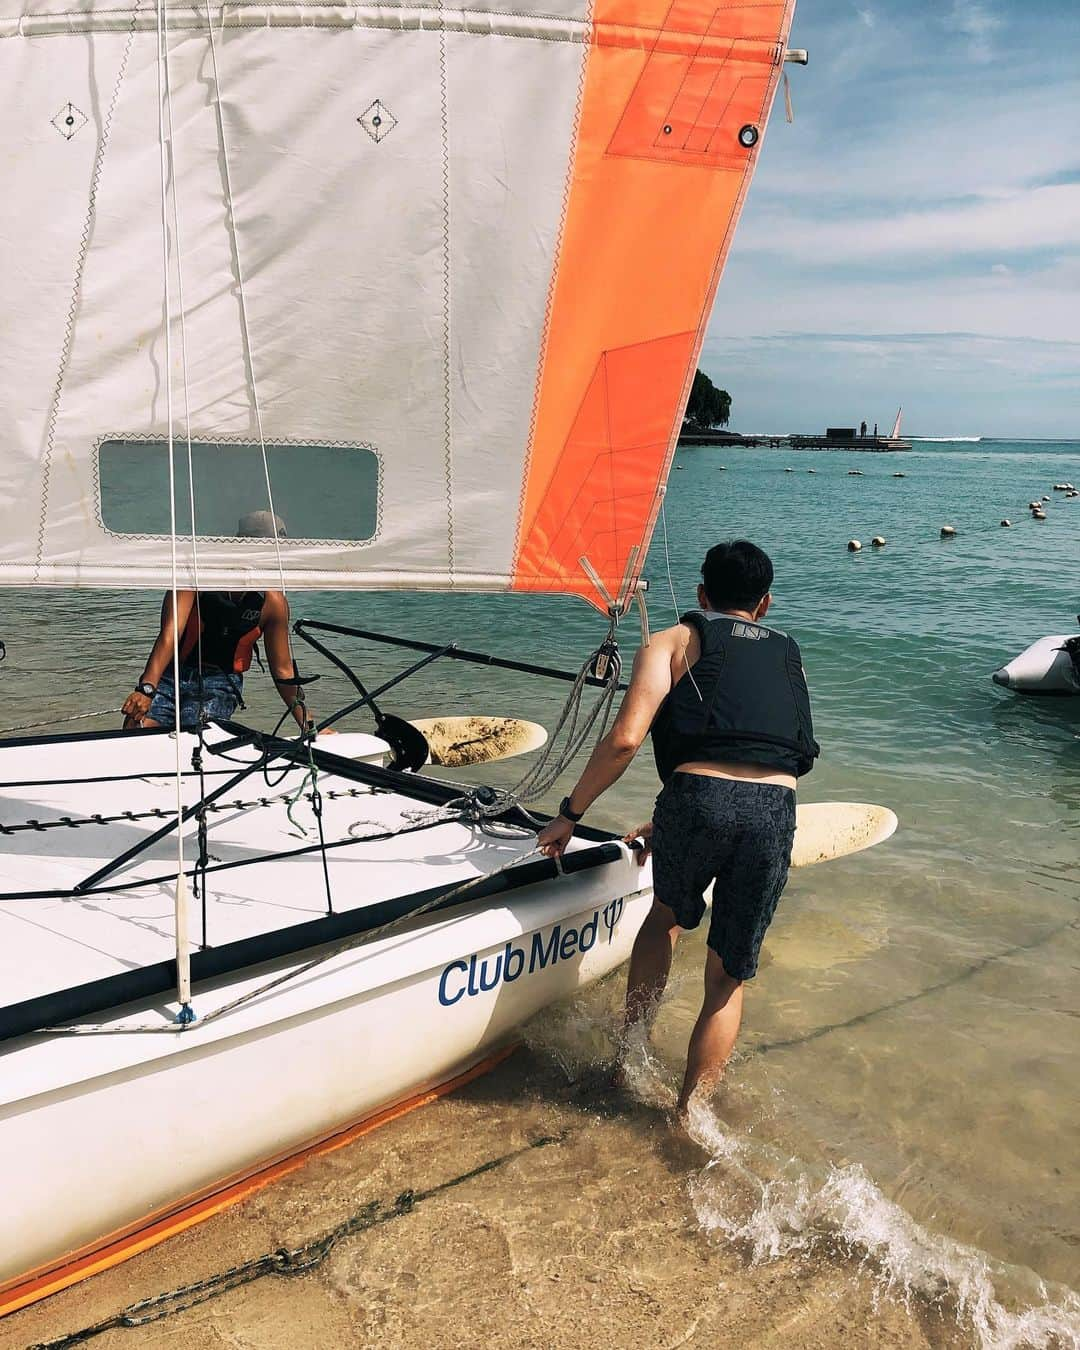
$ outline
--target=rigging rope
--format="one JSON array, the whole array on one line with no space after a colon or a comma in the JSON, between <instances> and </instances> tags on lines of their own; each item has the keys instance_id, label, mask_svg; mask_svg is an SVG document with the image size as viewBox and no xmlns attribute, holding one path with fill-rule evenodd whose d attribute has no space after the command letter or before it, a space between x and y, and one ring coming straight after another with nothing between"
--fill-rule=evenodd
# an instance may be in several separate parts
<instances>
[{"instance_id":1,"label":"rigging rope","mask_svg":"<svg viewBox=\"0 0 1080 1350\"><path fill-rule=\"evenodd\" d=\"M680 624L682 612L677 600L671 568L668 529L666 517L666 489L661 492L661 515L664 551L666 573L675 616L676 625ZM687 661L686 669L690 682L700 702L704 700L694 677L691 666Z\"/></svg>"},{"instance_id":2,"label":"rigging rope","mask_svg":"<svg viewBox=\"0 0 1080 1350\"><path fill-rule=\"evenodd\" d=\"M527 852L516 856L498 868L471 878L404 914L342 941L297 966L265 981L253 989L202 1015L198 1024L203 1027L240 1008L281 986L306 974L329 961L358 947L368 945L404 923L459 899L473 889L517 866L540 852L535 846ZM186 1031L185 1024L175 1021L149 1024L133 1023L61 1025L41 1028L36 1035L55 1035L170 1034ZM382 837L391 837L442 821L433 813L433 819L424 819L397 832L384 833ZM522 833L531 837L531 833L523 829Z\"/></svg>"},{"instance_id":3,"label":"rigging rope","mask_svg":"<svg viewBox=\"0 0 1080 1350\"><path fill-rule=\"evenodd\" d=\"M165 368L170 526L174 693L174 721L176 736L176 818L177 870L175 886L175 935L178 997L181 1006L178 1018L181 1023L192 1020L187 880L184 868L184 812L182 790L180 657L175 465L174 460L174 419L171 327L172 317L169 260L168 189L169 168L172 163L175 193L175 168L170 141L167 149L166 122L166 103L171 126L171 92L168 75L168 36L165 0L156 0L158 124L163 278Z\"/></svg>"},{"instance_id":4,"label":"rigging rope","mask_svg":"<svg viewBox=\"0 0 1080 1350\"><path fill-rule=\"evenodd\" d=\"M223 167L226 202L226 216L232 243L237 279L238 304L244 341L244 352L261 455L268 503L273 532L273 538L280 590L285 593L286 589L277 517L272 491L250 331L247 300L232 191L230 162L221 93L221 81L217 50L209 0L205 0L205 8L214 84L214 100ZM226 16L222 7L222 26Z\"/></svg>"},{"instance_id":5,"label":"rigging rope","mask_svg":"<svg viewBox=\"0 0 1080 1350\"><path fill-rule=\"evenodd\" d=\"M169 141L173 174L172 209L176 257L177 287L181 342L181 366L183 390L192 569L195 594L193 604L198 709L196 719L197 742L192 754L192 767L198 773L200 801L205 797L204 751L206 722L202 646L202 625L200 607L200 577L193 461L186 313L183 279L183 251L177 183L177 165L170 71L167 48L168 34L166 13L165 30L165 78ZM197 861L193 874L193 891L201 906L201 946L208 944L208 927L206 869L208 858L206 813L204 808L196 816ZM179 730L181 673L178 662L174 662L174 694L177 706L177 730Z\"/></svg>"}]
</instances>

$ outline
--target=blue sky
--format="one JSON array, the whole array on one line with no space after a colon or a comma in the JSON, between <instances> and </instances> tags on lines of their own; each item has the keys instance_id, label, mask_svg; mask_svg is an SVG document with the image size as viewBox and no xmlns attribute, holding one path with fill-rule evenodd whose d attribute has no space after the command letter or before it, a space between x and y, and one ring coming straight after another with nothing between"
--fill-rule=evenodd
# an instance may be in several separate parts
<instances>
[{"instance_id":1,"label":"blue sky","mask_svg":"<svg viewBox=\"0 0 1080 1350\"><path fill-rule=\"evenodd\" d=\"M1080 0L799 0L790 45L810 49L809 67L789 67L796 121L787 125L780 94L720 290L699 365L733 396L732 428L747 431L807 431L866 419L887 428L902 401L905 430L929 435L1080 436Z\"/></svg>"}]
</instances>

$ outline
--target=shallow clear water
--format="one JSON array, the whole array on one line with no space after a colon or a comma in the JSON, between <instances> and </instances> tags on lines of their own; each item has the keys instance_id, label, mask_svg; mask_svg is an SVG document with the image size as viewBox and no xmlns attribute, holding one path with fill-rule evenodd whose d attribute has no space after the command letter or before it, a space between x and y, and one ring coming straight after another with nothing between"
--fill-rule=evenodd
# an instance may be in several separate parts
<instances>
[{"instance_id":1,"label":"shallow clear water","mask_svg":"<svg viewBox=\"0 0 1080 1350\"><path fill-rule=\"evenodd\" d=\"M691 1199L702 1226L722 1241L738 1236L762 1256L820 1237L870 1254L900 1285L967 1288L969 1321L985 1345L1068 1343L1080 1333L1080 1313L1057 1286L1080 1287L1078 967L1080 963L1080 698L1026 700L992 686L989 672L1043 634L1075 631L1080 595L1080 501L1051 491L1053 482L1080 481L1080 444L986 442L919 445L903 456L687 447L677 457L666 508L671 567L680 608L691 608L702 553L716 539L746 534L772 553L777 573L772 621L797 635L806 660L823 760L802 786L802 798L880 801L896 809L902 827L892 842L854 858L793 873L748 999L744 1036L715 1117L702 1125L720 1162L691 1180ZM8 592L0 602L0 636L7 641L5 726L119 704L139 672L154 631L158 597L87 592ZM542 597L319 594L293 597L294 612L571 667L604 635L601 619L576 601ZM566 689L482 668L441 662L382 700L388 711L514 713L552 725ZM658 1023L651 1090L663 1094L675 1079L697 1002L703 940L695 933L680 946L671 993ZM617 980L545 1023L543 1035L560 1057L596 1058L608 1027L621 985ZM646 818L658 784L644 754L590 818L624 830ZM661 531L647 565L654 628L672 621ZM407 663L407 655L355 644L364 674L376 680ZM256 672L248 680L252 715L265 722L275 714L270 682ZM348 697L342 679L332 672L310 690L317 712ZM1046 523L1030 521L1026 504L1049 493ZM516 760L487 773L509 783L521 772ZM754 1182L737 1193L728 1186L734 1164ZM633 620L623 635L627 655L637 641ZM866 545L859 555L845 551L852 536ZM938 538L944 523L957 527L956 539Z\"/></svg>"}]
</instances>

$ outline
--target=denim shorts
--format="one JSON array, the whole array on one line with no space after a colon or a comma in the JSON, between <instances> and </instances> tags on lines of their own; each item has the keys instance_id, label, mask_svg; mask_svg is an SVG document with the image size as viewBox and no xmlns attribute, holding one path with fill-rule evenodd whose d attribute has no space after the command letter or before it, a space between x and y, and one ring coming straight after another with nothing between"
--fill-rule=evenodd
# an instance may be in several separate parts
<instances>
[{"instance_id":1,"label":"denim shorts","mask_svg":"<svg viewBox=\"0 0 1080 1350\"><path fill-rule=\"evenodd\" d=\"M182 670L180 686L180 726L183 731L197 731L201 707L207 718L225 720L232 717L241 701L243 682L242 675L220 672L204 672L200 680L195 671ZM175 693L172 672L167 672L161 677L147 715L160 725L167 727L175 727Z\"/></svg>"},{"instance_id":2,"label":"denim shorts","mask_svg":"<svg viewBox=\"0 0 1080 1350\"><path fill-rule=\"evenodd\" d=\"M713 894L708 946L719 956L729 977L743 981L755 976L761 944L786 883L795 828L795 792L779 785L675 772L657 798L653 820L653 877L655 898L673 911L680 928L697 928L706 908L704 892L712 884Z\"/></svg>"}]
</instances>

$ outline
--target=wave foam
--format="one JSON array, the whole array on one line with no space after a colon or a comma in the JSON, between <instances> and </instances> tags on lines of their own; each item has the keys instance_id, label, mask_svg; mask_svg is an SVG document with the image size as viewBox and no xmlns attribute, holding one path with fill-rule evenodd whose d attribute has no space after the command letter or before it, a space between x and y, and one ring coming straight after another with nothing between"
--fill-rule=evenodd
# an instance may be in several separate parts
<instances>
[{"instance_id":1,"label":"wave foam","mask_svg":"<svg viewBox=\"0 0 1080 1350\"><path fill-rule=\"evenodd\" d=\"M1080 1346L1080 1297L1068 1289L1052 1296L1045 1283L1032 1273L1004 1265L975 1248L930 1232L884 1195L861 1165L834 1167L818 1178L802 1167L783 1166L773 1180L763 1181L759 1172L776 1168L777 1157L752 1157L750 1143L726 1129L707 1104L691 1104L690 1135L712 1155L712 1161L690 1180L690 1196L701 1228L747 1247L756 1263L765 1262L796 1251L836 1250L876 1271L881 1290L908 1300L915 1297L954 1311L957 1323L971 1330L981 1350L1077 1350ZM732 1195L729 1183L732 1168L752 1183L758 1198L749 1208ZM998 1287L1019 1286L1024 1306L1013 1310L1002 1303Z\"/></svg>"},{"instance_id":2,"label":"wave foam","mask_svg":"<svg viewBox=\"0 0 1080 1350\"><path fill-rule=\"evenodd\" d=\"M912 441L920 443L976 443L984 439L980 436L952 436L950 437L911 437Z\"/></svg>"}]
</instances>

